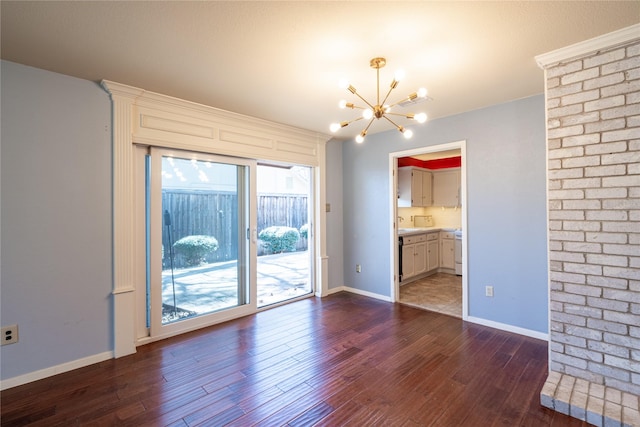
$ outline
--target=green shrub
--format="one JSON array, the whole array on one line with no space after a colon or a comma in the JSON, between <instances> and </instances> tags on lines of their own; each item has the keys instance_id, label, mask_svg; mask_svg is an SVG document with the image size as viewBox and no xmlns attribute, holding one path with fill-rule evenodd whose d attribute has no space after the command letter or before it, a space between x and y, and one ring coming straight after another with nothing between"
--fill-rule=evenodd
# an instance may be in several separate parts
<instances>
[{"instance_id":1,"label":"green shrub","mask_svg":"<svg viewBox=\"0 0 640 427\"><path fill-rule=\"evenodd\" d=\"M304 224L300 229L300 236L305 239L308 239L309 224Z\"/></svg>"},{"instance_id":2,"label":"green shrub","mask_svg":"<svg viewBox=\"0 0 640 427\"><path fill-rule=\"evenodd\" d=\"M278 253L295 251L296 245L300 237L300 234L297 229L289 227L277 226L272 226L261 230L258 236L266 250L271 253Z\"/></svg>"},{"instance_id":3,"label":"green shrub","mask_svg":"<svg viewBox=\"0 0 640 427\"><path fill-rule=\"evenodd\" d=\"M191 236L186 236L175 242L173 246L176 254L182 257L187 266L196 266L201 264L205 261L205 257L218 249L218 242L213 236L199 235L193 235Z\"/></svg>"}]
</instances>

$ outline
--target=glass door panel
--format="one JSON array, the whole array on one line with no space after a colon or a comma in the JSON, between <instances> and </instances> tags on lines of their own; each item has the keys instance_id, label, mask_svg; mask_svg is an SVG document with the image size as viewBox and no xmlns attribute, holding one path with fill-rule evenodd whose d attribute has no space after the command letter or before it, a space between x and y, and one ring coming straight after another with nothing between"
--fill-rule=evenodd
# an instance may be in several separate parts
<instances>
[{"instance_id":1,"label":"glass door panel","mask_svg":"<svg viewBox=\"0 0 640 427\"><path fill-rule=\"evenodd\" d=\"M152 149L151 162L151 310L151 336L159 336L181 332L220 319L245 313L229 313L242 308L249 309L252 304L250 297L251 246L247 236L251 225L250 202L250 182L252 162L197 153Z\"/></svg>"},{"instance_id":2,"label":"glass door panel","mask_svg":"<svg viewBox=\"0 0 640 427\"><path fill-rule=\"evenodd\" d=\"M311 168L300 166L279 166L259 164L257 168L257 212L258 250L257 269L257 306L262 307L313 293L312 268L313 253L311 211L312 190Z\"/></svg>"}]
</instances>

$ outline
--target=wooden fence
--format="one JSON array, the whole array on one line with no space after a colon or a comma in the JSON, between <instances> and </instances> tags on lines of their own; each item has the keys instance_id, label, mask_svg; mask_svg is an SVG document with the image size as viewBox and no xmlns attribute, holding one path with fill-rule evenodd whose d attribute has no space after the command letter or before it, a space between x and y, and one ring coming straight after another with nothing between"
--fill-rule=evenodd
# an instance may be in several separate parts
<instances>
[{"instance_id":1,"label":"wooden fence","mask_svg":"<svg viewBox=\"0 0 640 427\"><path fill-rule=\"evenodd\" d=\"M183 237L191 235L206 235L215 237L219 245L218 250L212 253L205 261L210 262L219 262L237 259L238 227L237 194L229 192L163 190L162 197L162 209L169 212L171 225L168 227L163 221L163 233L162 237L165 259L168 259L169 241L169 230L172 244ZM258 194L257 217L258 232L270 226L285 226L300 229L308 220L308 198L304 195L270 194ZM307 250L307 239L301 238L298 242L296 250ZM175 258L174 267L182 267L181 260ZM262 256L263 252L260 244L258 254Z\"/></svg>"}]
</instances>

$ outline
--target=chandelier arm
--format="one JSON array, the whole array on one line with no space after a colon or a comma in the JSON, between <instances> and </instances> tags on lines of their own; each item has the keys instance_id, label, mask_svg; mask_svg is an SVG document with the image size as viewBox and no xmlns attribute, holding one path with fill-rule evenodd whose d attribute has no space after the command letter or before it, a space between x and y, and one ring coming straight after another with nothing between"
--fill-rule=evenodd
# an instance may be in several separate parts
<instances>
[{"instance_id":1,"label":"chandelier arm","mask_svg":"<svg viewBox=\"0 0 640 427\"><path fill-rule=\"evenodd\" d=\"M363 131L366 133L367 132L369 128L372 124L375 119L376 118L372 118L366 127Z\"/></svg>"},{"instance_id":2,"label":"chandelier arm","mask_svg":"<svg viewBox=\"0 0 640 427\"><path fill-rule=\"evenodd\" d=\"M357 96L359 98L373 110L374 108L375 107L371 104L359 94L357 92L353 92L353 94ZM364 109L364 107L358 107L356 108L360 108Z\"/></svg>"},{"instance_id":3,"label":"chandelier arm","mask_svg":"<svg viewBox=\"0 0 640 427\"><path fill-rule=\"evenodd\" d=\"M395 87L396 86L391 85L391 86L384 99L381 104L380 102L379 105L382 106L383 106L386 101L391 93ZM391 105L394 106L398 104L398 103Z\"/></svg>"},{"instance_id":4,"label":"chandelier arm","mask_svg":"<svg viewBox=\"0 0 640 427\"><path fill-rule=\"evenodd\" d=\"M398 130L403 129L403 128L387 117L386 113L383 117L397 128Z\"/></svg>"},{"instance_id":5,"label":"chandelier arm","mask_svg":"<svg viewBox=\"0 0 640 427\"><path fill-rule=\"evenodd\" d=\"M361 109L363 110L367 108L367 107L355 105L352 105L354 106L349 108L354 109Z\"/></svg>"},{"instance_id":6,"label":"chandelier arm","mask_svg":"<svg viewBox=\"0 0 640 427\"><path fill-rule=\"evenodd\" d=\"M406 114L397 113L389 112L385 112L385 115L392 115L402 117L409 119L413 118L411 117L412 113Z\"/></svg>"}]
</instances>

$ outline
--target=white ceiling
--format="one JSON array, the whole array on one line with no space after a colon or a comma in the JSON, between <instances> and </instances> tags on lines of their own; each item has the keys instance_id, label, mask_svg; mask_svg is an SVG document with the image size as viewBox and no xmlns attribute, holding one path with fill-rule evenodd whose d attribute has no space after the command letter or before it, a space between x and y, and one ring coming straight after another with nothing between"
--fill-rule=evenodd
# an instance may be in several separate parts
<instances>
[{"instance_id":1,"label":"white ceiling","mask_svg":"<svg viewBox=\"0 0 640 427\"><path fill-rule=\"evenodd\" d=\"M369 100L375 100L375 71L368 66L371 57L386 56L387 66L381 70L381 91L385 92L396 68L404 68L407 77L389 99L394 102L424 85L434 100L402 110L408 112L426 111L432 119L542 93L544 76L533 57L640 22L640 1L510 2L389 2L306 1L288 2L194 1L157 2L1 1L1 54L3 59L93 81L110 80L231 111L328 134L329 123L354 118L355 112L337 109L338 99L357 100L336 84L344 76ZM352 136L362 129L362 121L341 130L338 136ZM389 128L381 122L372 125L370 134Z\"/></svg>"}]
</instances>

